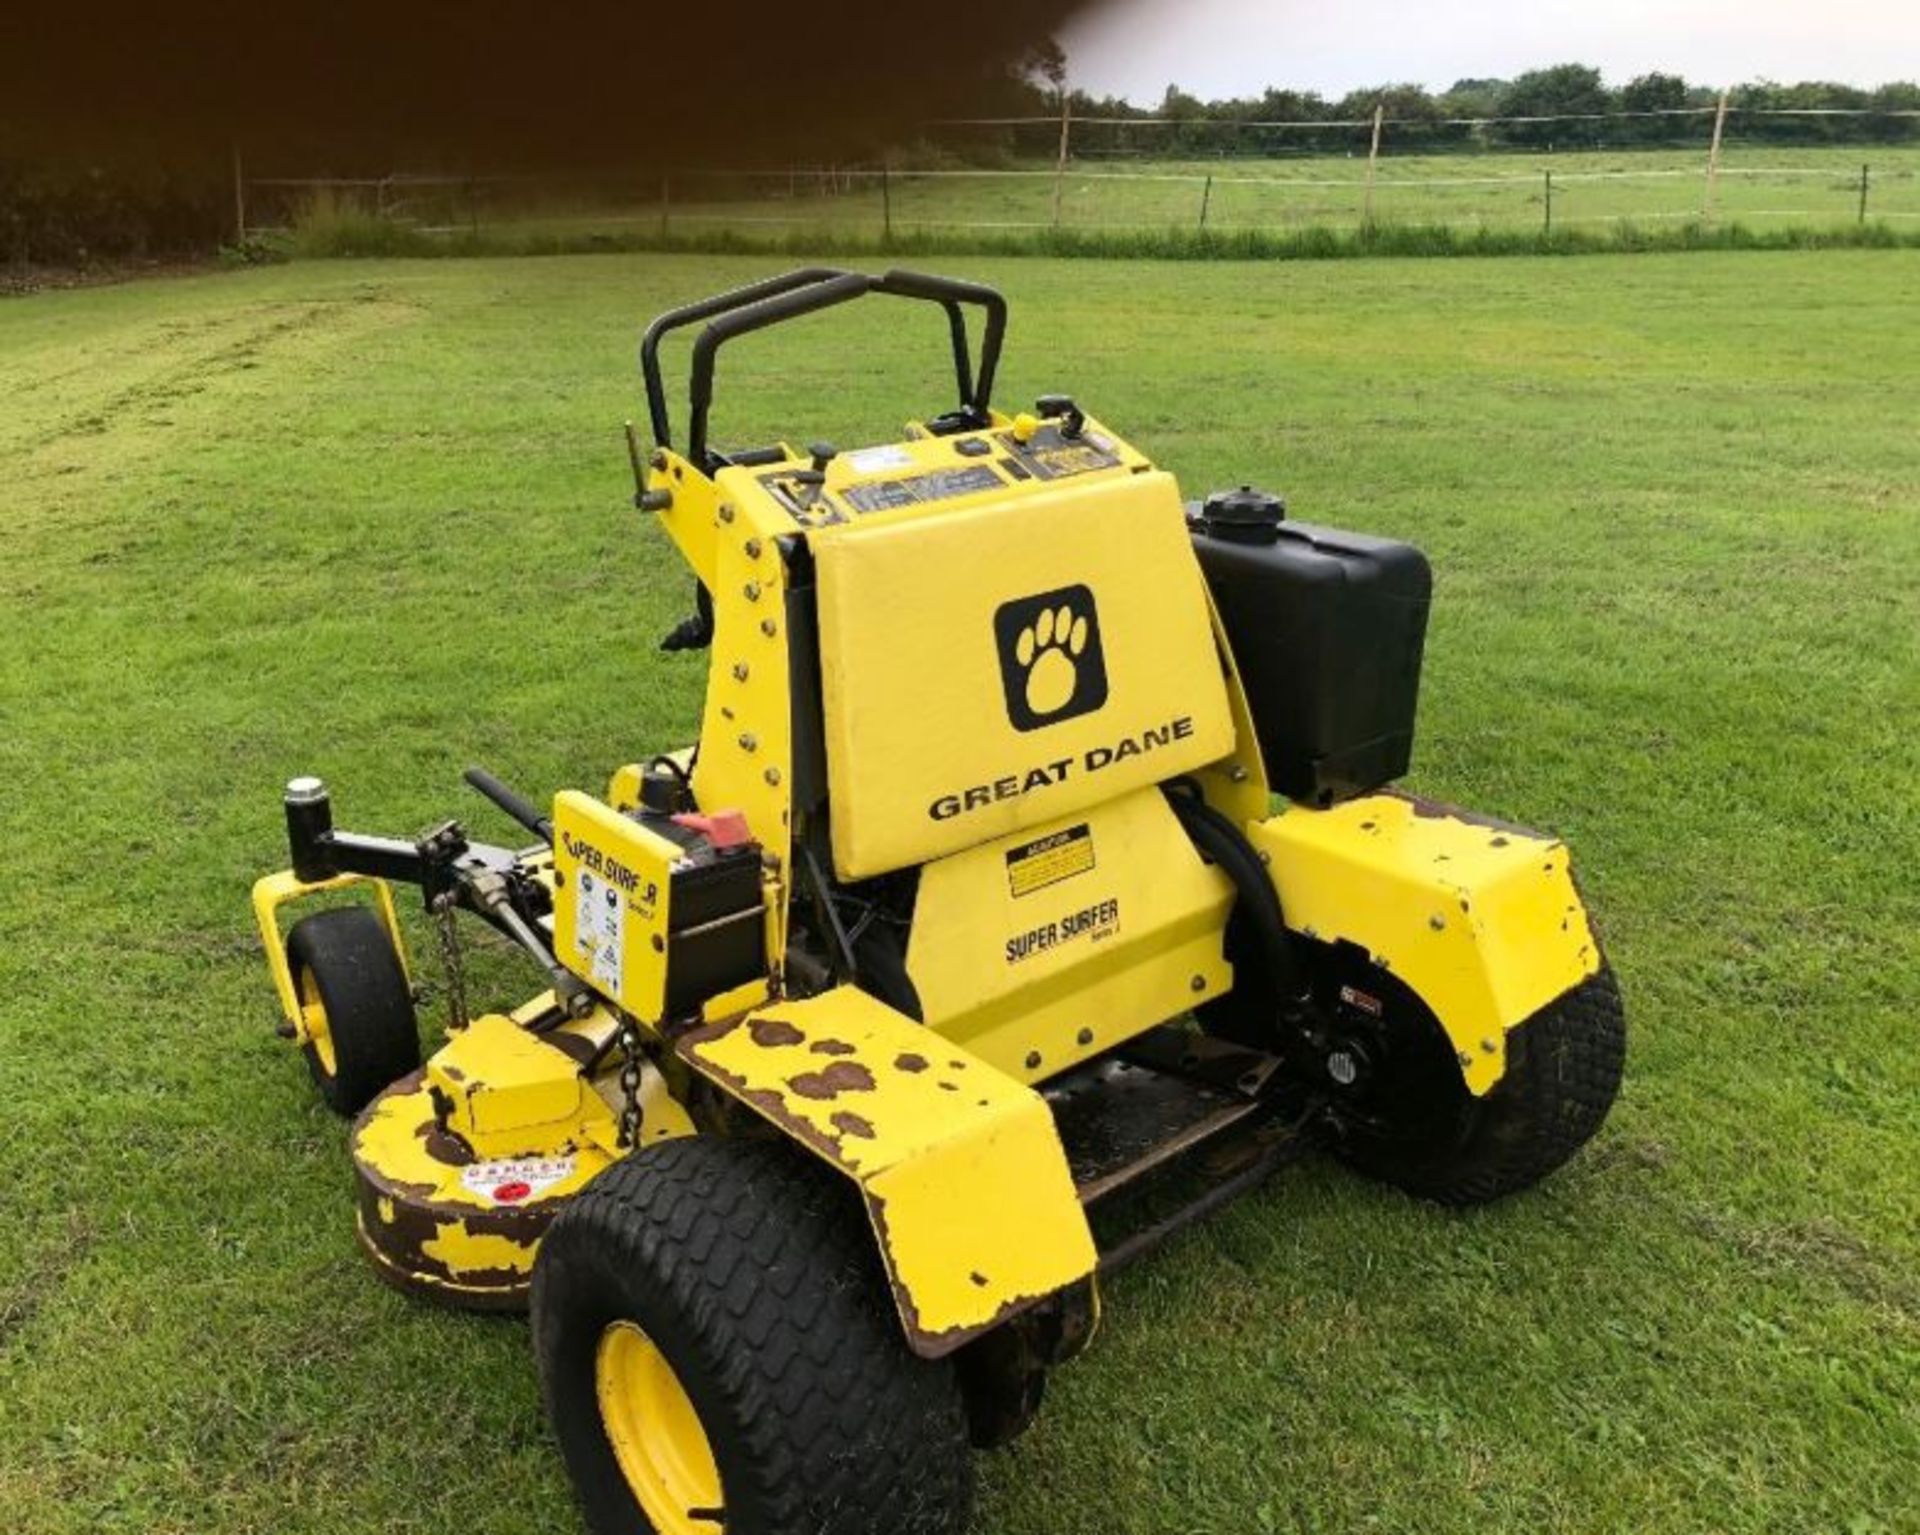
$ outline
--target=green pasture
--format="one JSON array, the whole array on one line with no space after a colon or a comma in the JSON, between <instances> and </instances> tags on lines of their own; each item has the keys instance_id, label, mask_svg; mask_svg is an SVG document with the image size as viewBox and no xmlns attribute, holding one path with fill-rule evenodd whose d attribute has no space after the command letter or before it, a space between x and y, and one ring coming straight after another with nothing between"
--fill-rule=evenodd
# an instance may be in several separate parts
<instances>
[{"instance_id":1,"label":"green pasture","mask_svg":"<svg viewBox=\"0 0 1920 1535\"><path fill-rule=\"evenodd\" d=\"M1115 1281L1094 1350L1058 1376L1036 1430L980 1464L979 1535L1263 1535L1286 1533L1883 1535L1920 1530L1920 793L1920 255L1905 250L1323 264L950 261L1013 299L1004 399L1064 388L1200 491L1248 480L1287 492L1298 516L1417 540L1439 577L1412 788L1565 834L1622 978L1632 1037L1623 1099L1590 1151L1533 1195L1465 1216L1426 1207L1318 1161L1295 1170ZM638 412L632 348L646 316L771 269L768 260L609 256L559 260L309 263L0 302L0 1529L12 1535L557 1535L580 1529L538 1402L523 1324L436 1311L379 1286L354 1248L344 1127L324 1114L283 1042L246 904L249 882L284 859L278 786L306 770L328 778L344 825L408 833L455 811L488 836L508 829L457 782L470 761L543 793L692 736L703 662L654 648L691 593L661 534L631 507L619 423ZM723 440L875 441L948 399L940 330L880 304L823 315L727 352L714 424ZM502 1001L524 977L499 954L486 967ZM1817 193L1847 211L1842 155Z\"/></svg>"},{"instance_id":2,"label":"green pasture","mask_svg":"<svg viewBox=\"0 0 1920 1535\"><path fill-rule=\"evenodd\" d=\"M1706 155L1702 149L1385 156L1377 164L1371 212L1376 223L1518 234L1546 227L1547 173L1552 172L1553 226L1600 235L1621 222L1654 231L1707 216ZM965 229L1011 235L1054 228L1055 170L1049 162L1023 161L991 169L895 170L882 183L873 173L690 173L667 182L664 229L686 236L728 230L763 239L788 230L841 236L948 234ZM1367 216L1365 153L1280 159L1075 159L1060 182L1058 228L1083 233L1210 229L1219 234L1353 228ZM1861 169L1868 165L1868 218L1908 230L1920 219L1920 147L1808 148L1733 145L1725 153L1712 206L1719 220L1758 230L1852 226L1859 222ZM471 207L464 188L401 190L401 210L433 228L576 239L598 233L621 240L660 232L662 188L649 182L535 196L522 186L481 187Z\"/></svg>"}]
</instances>

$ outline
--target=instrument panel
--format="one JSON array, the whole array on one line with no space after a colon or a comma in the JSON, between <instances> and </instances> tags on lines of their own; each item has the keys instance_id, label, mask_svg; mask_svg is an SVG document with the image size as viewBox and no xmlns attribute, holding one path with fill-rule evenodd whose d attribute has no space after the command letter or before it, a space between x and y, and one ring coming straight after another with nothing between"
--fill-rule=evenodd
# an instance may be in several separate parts
<instances>
[{"instance_id":1,"label":"instrument panel","mask_svg":"<svg viewBox=\"0 0 1920 1535\"><path fill-rule=\"evenodd\" d=\"M1145 459L1090 421L1071 434L1062 423L1023 417L1011 419L996 414L993 425L973 433L943 437L927 435L807 461L798 455L755 473L755 480L801 528L829 526L865 517L928 508L973 497L1014 492L1076 476L1120 469L1138 470L1150 467Z\"/></svg>"}]
</instances>

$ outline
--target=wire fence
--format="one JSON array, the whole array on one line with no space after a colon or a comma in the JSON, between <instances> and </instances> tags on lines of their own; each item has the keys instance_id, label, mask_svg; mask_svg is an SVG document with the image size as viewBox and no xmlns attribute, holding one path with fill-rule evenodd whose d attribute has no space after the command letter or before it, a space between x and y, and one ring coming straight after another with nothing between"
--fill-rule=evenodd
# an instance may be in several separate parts
<instances>
[{"instance_id":1,"label":"wire fence","mask_svg":"<svg viewBox=\"0 0 1920 1535\"><path fill-rule=\"evenodd\" d=\"M1724 97L1717 106L1529 117L1318 120L1307 122L1126 117L982 118L929 125L920 141L872 163L778 168L703 167L573 176L395 174L377 177L243 176L236 157L236 217L250 233L346 218L374 219L430 238L508 236L586 247L712 235L868 237L881 243L922 233L1066 231L1121 234L1182 229L1225 233L1409 226L1546 232L1625 225L1920 225L1920 120L1920 112L1732 108ZM1763 120L1872 118L1875 132L1913 129L1914 143L1783 145L1750 133ZM1632 139L1653 130L1685 129L1692 141L1649 145ZM1529 144L1483 142L1493 130L1551 135ZM1033 137L1042 128L1053 141L1044 155Z\"/></svg>"}]
</instances>

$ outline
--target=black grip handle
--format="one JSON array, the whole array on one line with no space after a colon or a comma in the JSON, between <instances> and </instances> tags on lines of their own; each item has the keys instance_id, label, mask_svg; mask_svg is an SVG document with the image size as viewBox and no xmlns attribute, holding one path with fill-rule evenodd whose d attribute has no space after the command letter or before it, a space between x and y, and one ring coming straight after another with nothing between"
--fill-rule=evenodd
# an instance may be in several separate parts
<instances>
[{"instance_id":1,"label":"black grip handle","mask_svg":"<svg viewBox=\"0 0 1920 1535\"><path fill-rule=\"evenodd\" d=\"M1003 295L983 284L896 269L880 276L826 268L805 268L668 312L650 324L642 342L641 357L655 442L664 448L671 445L668 416L658 362L658 343L670 330L705 319L710 322L696 340L691 364L688 457L706 469L708 426L718 348L730 339L876 292L936 303L947 313L961 409L984 424L1006 325L1007 307ZM971 365L967 327L962 305L978 306L985 311L980 368L976 376Z\"/></svg>"},{"instance_id":2,"label":"black grip handle","mask_svg":"<svg viewBox=\"0 0 1920 1535\"><path fill-rule=\"evenodd\" d=\"M658 357L659 342L671 331L797 288L846 274L839 269L823 267L799 269L667 311L653 320L644 333L639 354L647 394L652 434L657 445L670 446L669 418Z\"/></svg>"},{"instance_id":3,"label":"black grip handle","mask_svg":"<svg viewBox=\"0 0 1920 1535\"><path fill-rule=\"evenodd\" d=\"M466 769L463 776L466 782L510 817L545 842L552 843L553 832L551 819L541 815L537 807L485 769L475 766Z\"/></svg>"}]
</instances>

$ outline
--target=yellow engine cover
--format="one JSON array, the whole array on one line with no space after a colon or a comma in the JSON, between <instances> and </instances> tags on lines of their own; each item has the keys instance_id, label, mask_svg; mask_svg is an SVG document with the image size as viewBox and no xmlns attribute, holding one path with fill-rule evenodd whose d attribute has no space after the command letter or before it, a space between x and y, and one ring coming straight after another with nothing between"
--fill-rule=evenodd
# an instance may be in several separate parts
<instances>
[{"instance_id":1,"label":"yellow engine cover","mask_svg":"<svg viewBox=\"0 0 1920 1535\"><path fill-rule=\"evenodd\" d=\"M1158 788L1147 788L1086 812L941 859L921 870L907 960L926 1024L1019 1081L1040 1081L1229 989L1232 973L1221 952L1224 927L1234 893L1226 875L1201 860Z\"/></svg>"},{"instance_id":2,"label":"yellow engine cover","mask_svg":"<svg viewBox=\"0 0 1920 1535\"><path fill-rule=\"evenodd\" d=\"M1059 488L918 519L854 521L815 530L811 538L817 561L824 715L835 865L843 877L860 878L912 865L1061 817L1206 764L1232 751L1234 731L1221 659L1212 636L1206 593L1173 479L1158 471L1063 484Z\"/></svg>"}]
</instances>

